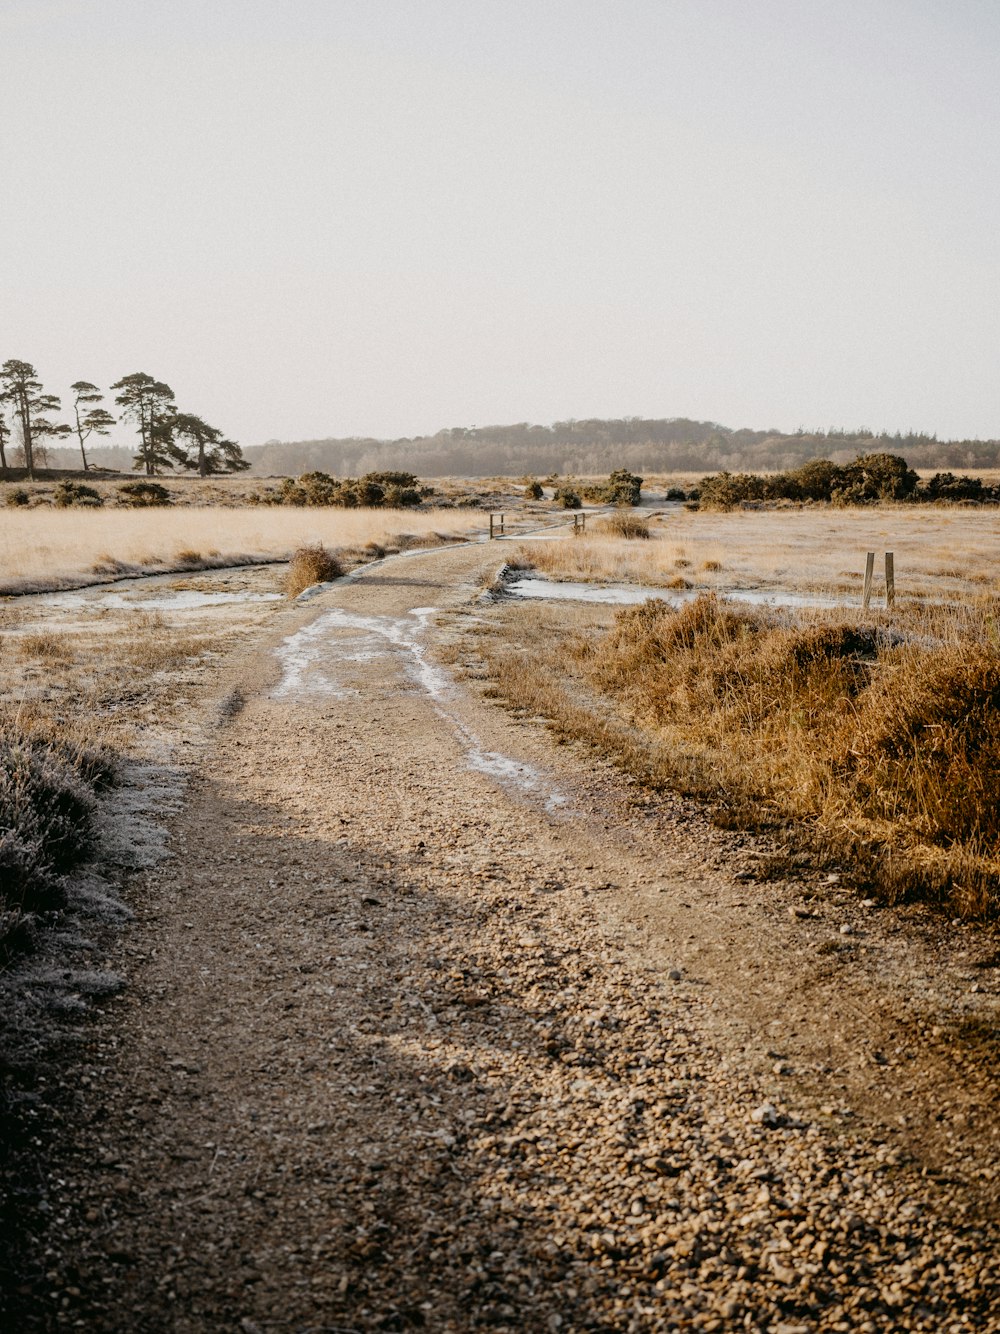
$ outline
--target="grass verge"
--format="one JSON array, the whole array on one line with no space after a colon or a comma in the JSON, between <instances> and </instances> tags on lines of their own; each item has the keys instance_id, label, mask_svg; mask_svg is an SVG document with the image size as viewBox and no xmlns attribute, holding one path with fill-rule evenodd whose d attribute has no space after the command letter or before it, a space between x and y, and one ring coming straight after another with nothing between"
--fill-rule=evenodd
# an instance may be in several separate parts
<instances>
[{"instance_id":1,"label":"grass verge","mask_svg":"<svg viewBox=\"0 0 1000 1334\"><path fill-rule=\"evenodd\" d=\"M854 880L890 903L920 898L964 917L996 917L1000 908L1000 640L1000 602L988 598L974 608L914 610L894 626L827 615L794 624L768 612L739 609L709 595L676 612L658 600L621 611L603 629L564 609L504 607L497 614L516 621L507 634L480 638L495 695L520 711L545 715L562 735L585 739L648 784L674 787L715 803L723 823L788 830L822 862L846 869Z\"/></svg>"}]
</instances>

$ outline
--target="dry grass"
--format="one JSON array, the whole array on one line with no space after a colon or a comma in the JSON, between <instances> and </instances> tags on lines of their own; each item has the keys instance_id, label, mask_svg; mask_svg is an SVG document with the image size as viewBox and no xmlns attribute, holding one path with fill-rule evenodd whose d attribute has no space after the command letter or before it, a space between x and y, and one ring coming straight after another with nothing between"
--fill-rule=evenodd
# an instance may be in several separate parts
<instances>
[{"instance_id":1,"label":"dry grass","mask_svg":"<svg viewBox=\"0 0 1000 1334\"><path fill-rule=\"evenodd\" d=\"M342 565L329 550L318 543L299 548L292 556L285 578L285 591L290 598L296 597L306 589L320 583L324 583L342 577L345 571Z\"/></svg>"},{"instance_id":2,"label":"dry grass","mask_svg":"<svg viewBox=\"0 0 1000 1334\"><path fill-rule=\"evenodd\" d=\"M897 593L943 599L993 586L1000 570L1000 528L995 511L887 506L864 511L801 509L728 513L680 512L653 518L649 527L655 540L639 544L590 533L573 541L525 542L521 554L539 570L556 578L666 585L678 567L698 571L696 586L712 591L741 588L781 589L846 597L859 591L868 550L875 551L880 573L884 551L894 551Z\"/></svg>"},{"instance_id":3,"label":"dry grass","mask_svg":"<svg viewBox=\"0 0 1000 1334\"><path fill-rule=\"evenodd\" d=\"M920 899L946 905L949 912L969 917L997 917L1000 908L1000 600L993 597L915 608L892 619L820 612L798 620L742 609L707 596L677 612L654 600L614 615L564 606L502 605L505 634L482 633L481 648L496 694L517 711L548 717L560 734L588 741L649 785L676 787L714 803L722 822L776 829L888 901Z\"/></svg>"},{"instance_id":4,"label":"dry grass","mask_svg":"<svg viewBox=\"0 0 1000 1334\"><path fill-rule=\"evenodd\" d=\"M230 508L117 510L51 509L5 510L0 525L0 564L4 586L12 590L20 583L50 584L60 579L83 578L94 573L109 575L128 572L132 567L171 566L189 563L209 546L226 556L282 560L298 547L317 542L329 547L359 546L372 541L391 546L393 535L403 528L422 540L435 540L436 533L460 536L483 526L480 513L455 510L405 511L280 508Z\"/></svg>"},{"instance_id":5,"label":"dry grass","mask_svg":"<svg viewBox=\"0 0 1000 1334\"><path fill-rule=\"evenodd\" d=\"M592 530L600 535L627 540L646 540L652 536L648 520L628 511L621 511L599 520L592 525Z\"/></svg>"}]
</instances>

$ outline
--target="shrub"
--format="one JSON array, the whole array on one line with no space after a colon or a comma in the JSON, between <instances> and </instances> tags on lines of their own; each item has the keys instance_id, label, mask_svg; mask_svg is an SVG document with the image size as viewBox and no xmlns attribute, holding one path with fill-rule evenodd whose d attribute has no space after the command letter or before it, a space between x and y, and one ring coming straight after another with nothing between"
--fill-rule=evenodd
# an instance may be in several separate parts
<instances>
[{"instance_id":1,"label":"shrub","mask_svg":"<svg viewBox=\"0 0 1000 1334\"><path fill-rule=\"evenodd\" d=\"M543 495L543 488L537 480L533 480L525 485L523 494L525 499L536 501L541 499Z\"/></svg>"},{"instance_id":2,"label":"shrub","mask_svg":"<svg viewBox=\"0 0 1000 1334\"><path fill-rule=\"evenodd\" d=\"M962 475L957 477L950 472L938 472L930 479L920 491L919 498L928 500L953 502L970 501L989 502L998 499L996 489L984 485L980 478Z\"/></svg>"},{"instance_id":3,"label":"shrub","mask_svg":"<svg viewBox=\"0 0 1000 1334\"><path fill-rule=\"evenodd\" d=\"M30 505L30 496L28 492L22 488L14 488L6 492L5 499L5 504L10 507L21 507Z\"/></svg>"},{"instance_id":4,"label":"shrub","mask_svg":"<svg viewBox=\"0 0 1000 1334\"><path fill-rule=\"evenodd\" d=\"M402 487L391 485L385 490L384 503L387 508L412 508L418 506L423 502L420 492L412 487Z\"/></svg>"},{"instance_id":5,"label":"shrub","mask_svg":"<svg viewBox=\"0 0 1000 1334\"><path fill-rule=\"evenodd\" d=\"M919 478L902 457L887 453L875 453L861 456L843 469L842 481L834 490L833 498L841 503L855 504L876 502L882 500L900 500L909 498L916 489Z\"/></svg>"},{"instance_id":6,"label":"shrub","mask_svg":"<svg viewBox=\"0 0 1000 1334\"><path fill-rule=\"evenodd\" d=\"M760 501L764 499L767 491L765 479L753 474L734 474L724 471L719 474L703 478L697 491L699 502L703 508L717 510L731 510L748 501Z\"/></svg>"},{"instance_id":7,"label":"shrub","mask_svg":"<svg viewBox=\"0 0 1000 1334\"><path fill-rule=\"evenodd\" d=\"M166 487L158 483L147 481L134 481L121 484L116 491L119 504L130 507L148 507L165 506L172 503L170 492Z\"/></svg>"},{"instance_id":8,"label":"shrub","mask_svg":"<svg viewBox=\"0 0 1000 1334\"><path fill-rule=\"evenodd\" d=\"M419 480L413 473L398 471L377 471L366 474L363 480L387 489L391 488L402 489L418 488Z\"/></svg>"},{"instance_id":9,"label":"shrub","mask_svg":"<svg viewBox=\"0 0 1000 1334\"><path fill-rule=\"evenodd\" d=\"M612 471L606 483L589 486L583 489L584 498L596 503L628 505L634 506L640 504L642 478L635 475L624 469Z\"/></svg>"},{"instance_id":10,"label":"shrub","mask_svg":"<svg viewBox=\"0 0 1000 1334\"><path fill-rule=\"evenodd\" d=\"M318 542L296 550L291 558L285 580L286 594L293 599L307 588L319 583L328 582L343 576L345 571L335 555Z\"/></svg>"},{"instance_id":11,"label":"shrub","mask_svg":"<svg viewBox=\"0 0 1000 1334\"><path fill-rule=\"evenodd\" d=\"M692 492L689 498L697 498L704 509L730 510L742 504L784 499L795 501L807 500L833 502L846 505L868 504L886 500L903 500L913 497L919 477L900 456L884 453L859 456L852 464L841 466L829 460L814 460L795 470L769 475L720 473L703 479L697 492Z\"/></svg>"},{"instance_id":12,"label":"shrub","mask_svg":"<svg viewBox=\"0 0 1000 1334\"><path fill-rule=\"evenodd\" d=\"M8 953L12 938L24 927L24 919L59 907L64 899L64 877L93 854L96 842L94 793L112 782L116 773L108 757L100 752L81 749L55 739L31 736L7 724L0 732L0 954Z\"/></svg>"},{"instance_id":13,"label":"shrub","mask_svg":"<svg viewBox=\"0 0 1000 1334\"><path fill-rule=\"evenodd\" d=\"M563 509L577 509L581 508L581 499L579 494L569 488L560 488L555 491L553 498L556 504L560 505Z\"/></svg>"},{"instance_id":14,"label":"shrub","mask_svg":"<svg viewBox=\"0 0 1000 1334\"><path fill-rule=\"evenodd\" d=\"M99 492L93 488L70 480L63 480L56 485L53 498L54 504L58 507L80 506L91 507L99 507L103 505L103 499Z\"/></svg>"}]
</instances>

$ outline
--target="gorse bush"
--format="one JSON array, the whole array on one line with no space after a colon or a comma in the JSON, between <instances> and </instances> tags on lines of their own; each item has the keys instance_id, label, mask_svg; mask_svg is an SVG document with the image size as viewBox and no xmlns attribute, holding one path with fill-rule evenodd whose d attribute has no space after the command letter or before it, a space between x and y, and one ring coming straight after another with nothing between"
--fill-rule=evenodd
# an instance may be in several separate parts
<instances>
[{"instance_id":1,"label":"gorse bush","mask_svg":"<svg viewBox=\"0 0 1000 1334\"><path fill-rule=\"evenodd\" d=\"M30 503L30 496L28 492L22 488L12 488L5 493L5 504L10 507L27 507Z\"/></svg>"},{"instance_id":2,"label":"gorse bush","mask_svg":"<svg viewBox=\"0 0 1000 1334\"><path fill-rule=\"evenodd\" d=\"M642 478L623 468L611 472L606 482L581 488L584 498L594 503L615 504L634 506L640 504Z\"/></svg>"},{"instance_id":3,"label":"gorse bush","mask_svg":"<svg viewBox=\"0 0 1000 1334\"><path fill-rule=\"evenodd\" d=\"M916 494L919 478L902 457L886 453L859 456L854 462L842 466L827 460L814 460L795 470L769 475L720 473L703 479L698 487L700 506L709 509L729 510L742 504L777 500L820 501L849 505L871 504L881 501L911 499Z\"/></svg>"},{"instance_id":4,"label":"gorse bush","mask_svg":"<svg viewBox=\"0 0 1000 1334\"><path fill-rule=\"evenodd\" d=\"M70 480L65 480L58 483L54 489L53 502L57 507L81 506L95 508L103 505L103 498L96 489Z\"/></svg>"},{"instance_id":5,"label":"gorse bush","mask_svg":"<svg viewBox=\"0 0 1000 1334\"><path fill-rule=\"evenodd\" d=\"M117 496L119 504L130 507L157 507L171 504L171 496L168 488L159 483L144 481L132 481L121 484L117 489Z\"/></svg>"},{"instance_id":6,"label":"gorse bush","mask_svg":"<svg viewBox=\"0 0 1000 1334\"><path fill-rule=\"evenodd\" d=\"M421 505L423 496L418 488L418 479L408 472L381 472L367 474L359 479L337 479L321 471L311 471L295 479L289 478L284 479L277 493L256 496L257 502L303 506L356 508L413 508Z\"/></svg>"},{"instance_id":7,"label":"gorse bush","mask_svg":"<svg viewBox=\"0 0 1000 1334\"><path fill-rule=\"evenodd\" d=\"M290 597L296 597L307 588L342 577L345 572L343 567L336 556L319 543L298 548L291 558L285 580L286 593Z\"/></svg>"}]
</instances>

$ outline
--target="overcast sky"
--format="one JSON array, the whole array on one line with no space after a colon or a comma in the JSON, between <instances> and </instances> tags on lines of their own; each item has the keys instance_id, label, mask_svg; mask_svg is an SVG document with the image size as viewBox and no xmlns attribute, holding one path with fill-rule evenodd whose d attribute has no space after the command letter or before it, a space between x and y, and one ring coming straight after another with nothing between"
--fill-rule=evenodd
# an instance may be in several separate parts
<instances>
[{"instance_id":1,"label":"overcast sky","mask_svg":"<svg viewBox=\"0 0 1000 1334\"><path fill-rule=\"evenodd\" d=\"M1000 436L1000 5L988 0L262 0L0 0L0 355L33 361L48 389L64 394L78 377L103 385L139 369L170 382L180 403L242 441L431 432L445 426L595 416L692 416L735 426L920 428L947 436Z\"/></svg>"}]
</instances>

